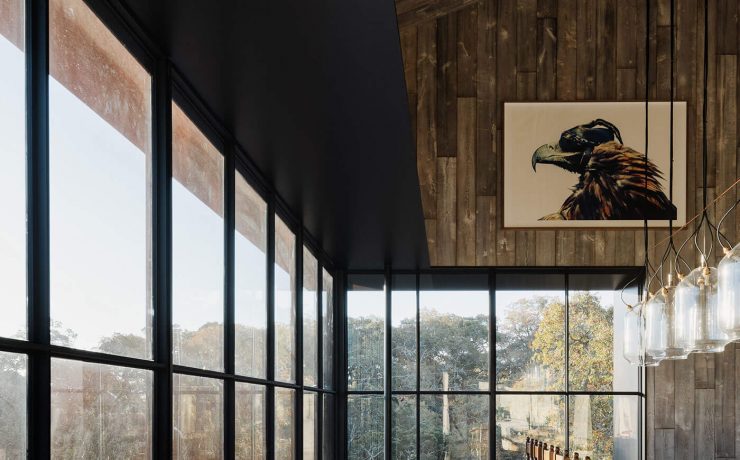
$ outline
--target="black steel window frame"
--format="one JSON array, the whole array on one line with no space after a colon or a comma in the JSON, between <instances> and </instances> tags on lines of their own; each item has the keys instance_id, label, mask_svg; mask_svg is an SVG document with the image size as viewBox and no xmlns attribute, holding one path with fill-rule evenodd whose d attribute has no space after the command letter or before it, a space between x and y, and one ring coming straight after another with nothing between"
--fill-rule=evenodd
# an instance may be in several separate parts
<instances>
[{"instance_id":1,"label":"black steel window frame","mask_svg":"<svg viewBox=\"0 0 740 460\"><path fill-rule=\"evenodd\" d=\"M638 391L581 391L569 390L567 377L569 365L569 280L572 275L623 275L625 280L631 280L631 285L641 287L645 272L639 267L600 267L516 268L512 267L490 268L436 268L424 270L394 270L387 267L383 270L348 270L343 277L344 283L341 303L342 355L343 395L339 417L343 424L342 458L348 458L348 439L346 426L348 422L347 404L350 396L373 395L384 397L384 458L393 459L392 444L393 417L392 412L392 398L396 395L407 395L416 396L416 445L417 459L420 458L420 395L480 395L489 397L489 427L494 427L496 422L495 400L497 395L544 395L565 396L565 441L567 450L569 446L569 430L570 396L639 396L638 413L638 460L644 459L647 439L645 416L646 394L644 390L645 373L641 367L637 367ZM564 325L566 390L561 391L504 391L496 389L496 349L495 342L496 320L496 276L513 274L530 275L563 275L563 288L566 312ZM421 390L420 361L420 305L421 277L425 275L467 275L488 275L489 307L489 390L459 390L455 391ZM385 280L384 367L384 388L380 390L351 390L347 388L348 360L347 280L353 275L383 275ZM393 390L392 385L391 353L392 349L392 329L391 324L393 275L416 275L416 390ZM489 457L494 459L495 445L494 430L489 429ZM615 308L615 315L620 312Z\"/></svg>"},{"instance_id":2,"label":"black steel window frame","mask_svg":"<svg viewBox=\"0 0 740 460\"><path fill-rule=\"evenodd\" d=\"M127 8L120 3L109 0L84 0L94 13L151 75L152 127L151 189L152 255L152 299L154 310L153 359L139 359L54 345L50 344L49 108L49 0L25 0L26 125L27 295L27 341L0 337L0 351L26 355L28 359L27 380L27 459L49 459L51 454L51 359L56 358L147 370L153 372L152 442L151 458L171 458L173 454L173 374L180 374L218 379L224 383L223 452L225 459L235 458L235 384L240 381L265 387L265 451L267 460L274 460L274 388L295 389L294 428L294 458L302 459L302 396L307 390L316 394L316 458L322 460L323 401L327 394L335 399L332 427L339 428L339 347L340 339L338 302L341 279L330 259L278 195L238 143L201 100L182 74L147 35ZM206 370L172 364L171 254L171 205L172 133L171 105L174 100L194 123L219 149L224 156L224 372ZM236 374L234 370L234 230L235 226L234 175L238 171L267 203L268 237L266 260L267 324L267 376L263 379ZM277 214L296 234L296 292L295 351L296 383L274 381L274 219ZM301 338L302 257L304 245L317 257L319 270L317 295L318 341L318 380L316 386L303 386L301 377L303 362ZM331 308L335 319L333 335L334 359L332 376L323 376L322 274L325 269L334 279ZM324 381L332 379L332 389L324 389ZM337 437L332 448L337 451Z\"/></svg>"}]
</instances>

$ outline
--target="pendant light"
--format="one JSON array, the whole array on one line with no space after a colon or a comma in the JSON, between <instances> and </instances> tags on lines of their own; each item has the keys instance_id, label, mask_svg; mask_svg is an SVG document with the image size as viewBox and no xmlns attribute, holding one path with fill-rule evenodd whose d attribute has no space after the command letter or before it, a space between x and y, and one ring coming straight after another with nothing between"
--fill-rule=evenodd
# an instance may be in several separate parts
<instances>
[{"instance_id":1,"label":"pendant light","mask_svg":"<svg viewBox=\"0 0 740 460\"><path fill-rule=\"evenodd\" d=\"M678 338L681 345L688 351L705 352L721 352L730 338L720 327L720 318L717 297L717 269L708 265L714 244L714 233L717 229L712 223L707 211L708 138L707 134L708 42L708 0L704 0L704 65L702 139L703 209L696 227L684 244L692 239L701 256L700 266L691 271L686 277L681 280L676 289L676 307L678 326ZM704 240L700 248L699 241L700 235ZM709 235L709 248L707 248L707 235Z\"/></svg>"},{"instance_id":2,"label":"pendant light","mask_svg":"<svg viewBox=\"0 0 740 460\"><path fill-rule=\"evenodd\" d=\"M740 339L740 243L733 247L722 244L720 229L724 221L736 208L740 200L738 200L724 215L718 224L717 239L723 247L724 255L718 266L718 306L720 317L720 327L727 334L730 341L736 341Z\"/></svg>"},{"instance_id":3,"label":"pendant light","mask_svg":"<svg viewBox=\"0 0 740 460\"><path fill-rule=\"evenodd\" d=\"M670 217L668 244L654 276L660 276L661 288L655 295L650 297L645 306L645 339L646 355L658 359L687 359L688 353L677 340L676 327L677 317L675 307L674 259L678 256L673 237L673 221ZM675 93L674 89L675 75L675 0L671 0L670 9L671 52L670 57L671 70L670 75L670 107L669 130L669 201L673 203L674 143L674 107ZM664 283L664 274L667 270L667 278Z\"/></svg>"}]
</instances>

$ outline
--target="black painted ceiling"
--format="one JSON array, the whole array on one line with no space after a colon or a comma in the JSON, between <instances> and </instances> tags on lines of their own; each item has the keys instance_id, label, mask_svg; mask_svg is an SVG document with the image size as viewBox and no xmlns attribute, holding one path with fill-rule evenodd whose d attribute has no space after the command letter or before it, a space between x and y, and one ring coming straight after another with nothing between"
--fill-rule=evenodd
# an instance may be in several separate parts
<instances>
[{"instance_id":1,"label":"black painted ceiling","mask_svg":"<svg viewBox=\"0 0 740 460\"><path fill-rule=\"evenodd\" d=\"M147 33L168 56L227 129L231 131L253 161L338 266L349 268L381 268L387 260L398 268L426 267L428 259L422 210L407 107L401 55L393 0L290 0L278 2L271 0L123 0Z\"/></svg>"}]
</instances>

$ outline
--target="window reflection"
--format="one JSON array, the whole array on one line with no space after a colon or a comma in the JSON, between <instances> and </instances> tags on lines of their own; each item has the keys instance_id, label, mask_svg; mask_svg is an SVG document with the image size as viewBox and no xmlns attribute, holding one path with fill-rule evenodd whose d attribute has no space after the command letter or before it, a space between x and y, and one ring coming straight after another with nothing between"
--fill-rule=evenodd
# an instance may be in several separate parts
<instances>
[{"instance_id":1,"label":"window reflection","mask_svg":"<svg viewBox=\"0 0 740 460\"><path fill-rule=\"evenodd\" d=\"M295 308L296 294L295 289L296 285L295 254L295 235L283 221L276 215L275 220L275 256L274 277L275 309L274 313L275 323L275 378L280 381L294 383L295 379L295 345L296 312Z\"/></svg>"},{"instance_id":2,"label":"window reflection","mask_svg":"<svg viewBox=\"0 0 740 460\"><path fill-rule=\"evenodd\" d=\"M349 278L349 289L347 293L348 369L348 389L353 390L382 390L384 370L384 337L385 297L384 277L380 275L354 275Z\"/></svg>"},{"instance_id":3,"label":"window reflection","mask_svg":"<svg viewBox=\"0 0 740 460\"><path fill-rule=\"evenodd\" d=\"M51 458L114 458L147 459L152 457L151 444L152 372L145 370L59 359L51 359Z\"/></svg>"},{"instance_id":4,"label":"window reflection","mask_svg":"<svg viewBox=\"0 0 740 460\"><path fill-rule=\"evenodd\" d=\"M383 395L349 395L347 403L347 436L348 456L349 460L384 459L384 412Z\"/></svg>"},{"instance_id":5,"label":"window reflection","mask_svg":"<svg viewBox=\"0 0 740 460\"><path fill-rule=\"evenodd\" d=\"M508 459L518 459L523 456L527 437L535 438L550 445L558 446L565 451L565 400L564 396L546 395L496 395L496 409L495 458Z\"/></svg>"},{"instance_id":6,"label":"window reflection","mask_svg":"<svg viewBox=\"0 0 740 460\"><path fill-rule=\"evenodd\" d=\"M12 459L26 457L26 396L27 356L21 354L0 352L0 407L2 407L2 417L0 417L0 458Z\"/></svg>"},{"instance_id":7,"label":"window reflection","mask_svg":"<svg viewBox=\"0 0 740 460\"><path fill-rule=\"evenodd\" d=\"M173 379L173 457L177 459L187 459L212 460L221 459L223 455L223 381L214 379L180 374L174 374Z\"/></svg>"},{"instance_id":8,"label":"window reflection","mask_svg":"<svg viewBox=\"0 0 740 460\"><path fill-rule=\"evenodd\" d=\"M488 395L423 395L421 399L421 451L431 458L460 458L480 460L488 459L489 445L488 439L489 433L489 399Z\"/></svg>"},{"instance_id":9,"label":"window reflection","mask_svg":"<svg viewBox=\"0 0 740 460\"><path fill-rule=\"evenodd\" d=\"M26 339L26 188L25 73L24 12L26 2L22 1L6 2L0 23L0 101L0 137L2 144L0 151L0 214L2 221L0 228L0 289L4 299L0 304L0 315L4 319L0 323L0 336Z\"/></svg>"},{"instance_id":10,"label":"window reflection","mask_svg":"<svg viewBox=\"0 0 740 460\"><path fill-rule=\"evenodd\" d=\"M639 430L639 396L586 395L570 396L570 425L569 429L570 437L570 450L578 452L582 459L588 456L594 459L600 459L613 458L623 460L630 460L637 459L639 454L638 434Z\"/></svg>"},{"instance_id":11,"label":"window reflection","mask_svg":"<svg viewBox=\"0 0 740 460\"><path fill-rule=\"evenodd\" d=\"M393 397L392 402L392 458L395 460L411 460L417 458L416 441L417 441L416 424L416 396L412 395L399 395Z\"/></svg>"},{"instance_id":12,"label":"window reflection","mask_svg":"<svg viewBox=\"0 0 740 460\"><path fill-rule=\"evenodd\" d=\"M318 309L317 301L318 297L318 262L308 249L303 247L303 287L302 298L303 328L303 384L309 386L316 386L318 382Z\"/></svg>"},{"instance_id":13,"label":"window reflection","mask_svg":"<svg viewBox=\"0 0 740 460\"><path fill-rule=\"evenodd\" d=\"M322 294L323 348L323 387L327 389L332 389L334 377L333 369L334 351L334 306L333 277L323 268L322 277L323 290Z\"/></svg>"},{"instance_id":14,"label":"window reflection","mask_svg":"<svg viewBox=\"0 0 740 460\"><path fill-rule=\"evenodd\" d=\"M265 386L235 382L235 443L235 458L243 460L260 460L266 458L265 449Z\"/></svg>"},{"instance_id":15,"label":"window reflection","mask_svg":"<svg viewBox=\"0 0 740 460\"><path fill-rule=\"evenodd\" d=\"M223 156L177 105L172 103L172 175L172 288L173 360L177 364L214 370L223 370L223 314L224 308L223 291L224 287L223 214Z\"/></svg>"},{"instance_id":16,"label":"window reflection","mask_svg":"<svg viewBox=\"0 0 740 460\"><path fill-rule=\"evenodd\" d=\"M311 392L305 392L303 398L303 449L303 460L312 460L317 458L316 442L318 438L317 409L317 405L318 397L317 393Z\"/></svg>"},{"instance_id":17,"label":"window reflection","mask_svg":"<svg viewBox=\"0 0 740 460\"><path fill-rule=\"evenodd\" d=\"M277 387L275 390L275 427L275 458L289 460L294 458L294 447L295 419L294 414L295 390Z\"/></svg>"},{"instance_id":18,"label":"window reflection","mask_svg":"<svg viewBox=\"0 0 740 460\"><path fill-rule=\"evenodd\" d=\"M415 390L417 386L417 363L417 334L416 275L395 275L392 284L393 288L391 301L392 349L392 386L394 390Z\"/></svg>"}]
</instances>

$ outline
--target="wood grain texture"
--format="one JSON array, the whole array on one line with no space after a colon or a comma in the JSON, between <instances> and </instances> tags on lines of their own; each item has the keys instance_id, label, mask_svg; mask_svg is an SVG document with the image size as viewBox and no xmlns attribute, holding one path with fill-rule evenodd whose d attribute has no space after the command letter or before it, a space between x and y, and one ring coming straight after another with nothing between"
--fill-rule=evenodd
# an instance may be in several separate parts
<instances>
[{"instance_id":1,"label":"wood grain texture","mask_svg":"<svg viewBox=\"0 0 740 460\"><path fill-rule=\"evenodd\" d=\"M642 100L648 88L651 99L667 100L670 95L670 0L651 0L649 76L645 78L645 3L639 0L397 0L397 6L412 124L416 138L418 167L431 265L526 266L639 266L644 258L642 230L503 230L502 193L503 103L509 101ZM688 359L665 364L647 372L648 458L673 459L740 458L740 346L731 346L719 355L693 355ZM709 147L711 154L709 199L740 176L740 125L737 121L738 91L738 0L710 1ZM687 101L688 189L687 204L689 216L701 208L701 136L702 118L703 2L676 0L676 99ZM740 213L727 221L722 230L734 241L740 234ZM738 196L734 191L711 212L718 213ZM651 242L666 235L665 230L650 231ZM658 258L663 248L650 245L649 256ZM687 247L686 260L696 262L696 252Z\"/></svg>"}]
</instances>

